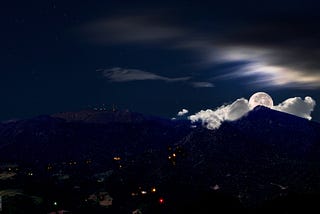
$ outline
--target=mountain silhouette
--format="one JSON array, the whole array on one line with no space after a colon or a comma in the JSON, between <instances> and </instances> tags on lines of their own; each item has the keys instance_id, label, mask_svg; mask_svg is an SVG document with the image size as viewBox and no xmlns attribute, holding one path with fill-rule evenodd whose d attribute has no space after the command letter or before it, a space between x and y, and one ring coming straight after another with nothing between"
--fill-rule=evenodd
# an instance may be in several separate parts
<instances>
[{"instance_id":1,"label":"mountain silhouette","mask_svg":"<svg viewBox=\"0 0 320 214\"><path fill-rule=\"evenodd\" d=\"M141 184L160 186L168 199L173 201L177 205L170 208L172 212L180 212L186 209L195 210L200 206L212 209L223 206L228 207L219 200L223 196L236 207L264 207L259 211L268 210L264 206L270 202L273 206L280 207L272 202L282 199L288 203L288 197L297 194L307 195L320 193L320 124L298 117L261 106L257 106L245 116L235 121L225 121L217 130L209 130L204 128L199 124L192 124L186 120L171 120L125 111L99 111L87 110L79 112L60 113L49 116L41 116L29 119L0 124L0 162L12 162L38 168L45 166L51 163L74 161L82 162L89 159L93 161L97 170L111 168L114 163L113 157L120 157L123 167L119 173L121 179L132 185ZM200 201L211 200L209 208Z\"/></svg>"}]
</instances>

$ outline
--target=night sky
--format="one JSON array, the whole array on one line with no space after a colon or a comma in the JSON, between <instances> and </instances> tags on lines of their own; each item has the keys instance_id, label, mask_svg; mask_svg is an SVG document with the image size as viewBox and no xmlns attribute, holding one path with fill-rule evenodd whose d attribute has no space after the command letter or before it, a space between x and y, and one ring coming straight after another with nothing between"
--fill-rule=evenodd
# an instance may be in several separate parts
<instances>
[{"instance_id":1,"label":"night sky","mask_svg":"<svg viewBox=\"0 0 320 214\"><path fill-rule=\"evenodd\" d=\"M310 96L320 104L320 5L315 1L298 0L238 1L213 1L209 4L198 1L135 1L61 0L17 1L13 0L1 2L1 62L0 95L1 103L0 120L23 118L64 111L74 111L104 105L110 109L114 103L117 108L173 118L182 107L194 112L209 108L213 109L243 97L247 99L255 92L260 91L268 92L276 105L288 98ZM320 121L320 109L317 105L312 115L313 120Z\"/></svg>"}]
</instances>

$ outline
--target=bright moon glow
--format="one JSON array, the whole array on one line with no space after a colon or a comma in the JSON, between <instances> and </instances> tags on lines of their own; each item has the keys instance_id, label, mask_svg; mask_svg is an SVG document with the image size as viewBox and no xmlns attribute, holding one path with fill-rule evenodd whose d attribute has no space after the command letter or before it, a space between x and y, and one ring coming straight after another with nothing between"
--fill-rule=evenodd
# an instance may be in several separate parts
<instances>
[{"instance_id":1,"label":"bright moon glow","mask_svg":"<svg viewBox=\"0 0 320 214\"><path fill-rule=\"evenodd\" d=\"M250 97L249 102L249 108L252 109L259 105L266 106L264 107L272 108L273 106L273 101L271 97L271 96L264 92L257 92Z\"/></svg>"}]
</instances>

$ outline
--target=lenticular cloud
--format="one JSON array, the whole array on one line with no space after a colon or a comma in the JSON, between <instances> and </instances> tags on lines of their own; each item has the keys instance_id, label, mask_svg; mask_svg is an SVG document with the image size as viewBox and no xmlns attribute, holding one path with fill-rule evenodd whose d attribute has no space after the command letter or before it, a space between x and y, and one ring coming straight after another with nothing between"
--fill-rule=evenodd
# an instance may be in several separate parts
<instances>
[{"instance_id":1,"label":"lenticular cloud","mask_svg":"<svg viewBox=\"0 0 320 214\"><path fill-rule=\"evenodd\" d=\"M245 115L250 111L248 103L248 100L244 98L241 98L228 105L221 106L214 110L209 109L200 111L188 117L192 122L201 122L203 126L211 130L219 128L221 124L225 121L233 121L239 119ZM279 111L288 113L293 115L311 120L311 113L315 107L316 103L311 97L308 96L303 99L299 97L290 98L277 105L272 107L272 109Z\"/></svg>"}]
</instances>

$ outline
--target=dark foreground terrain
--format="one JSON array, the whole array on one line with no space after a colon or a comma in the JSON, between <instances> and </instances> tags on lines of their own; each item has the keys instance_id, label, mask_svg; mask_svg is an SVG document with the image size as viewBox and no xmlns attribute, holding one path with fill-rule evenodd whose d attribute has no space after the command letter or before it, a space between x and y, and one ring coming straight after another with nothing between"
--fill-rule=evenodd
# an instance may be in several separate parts
<instances>
[{"instance_id":1,"label":"dark foreground terrain","mask_svg":"<svg viewBox=\"0 0 320 214\"><path fill-rule=\"evenodd\" d=\"M49 116L41 116L30 119L0 123L0 194L2 201L2 213L227 213L231 211L249 213L303 213L320 212L320 124L259 106L238 121L223 123L218 130L207 130L199 124L192 124L185 120L168 120L125 111L90 110L78 112L61 113Z\"/></svg>"}]
</instances>

